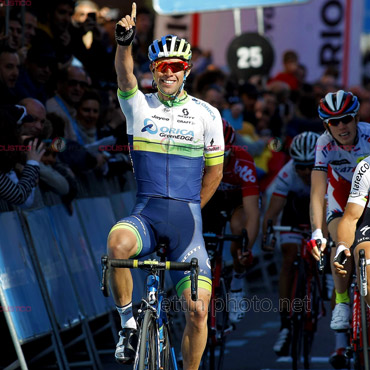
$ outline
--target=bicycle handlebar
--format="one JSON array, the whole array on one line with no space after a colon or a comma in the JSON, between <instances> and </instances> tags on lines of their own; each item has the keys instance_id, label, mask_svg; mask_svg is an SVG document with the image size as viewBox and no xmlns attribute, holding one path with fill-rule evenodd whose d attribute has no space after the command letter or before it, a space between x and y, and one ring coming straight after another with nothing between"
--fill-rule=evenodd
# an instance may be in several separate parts
<instances>
[{"instance_id":1,"label":"bicycle handlebar","mask_svg":"<svg viewBox=\"0 0 370 370\"><path fill-rule=\"evenodd\" d=\"M214 239L218 241L238 241L243 240L243 235L226 234L220 235L213 233L203 233L203 237L206 239Z\"/></svg>"},{"instance_id":2,"label":"bicycle handlebar","mask_svg":"<svg viewBox=\"0 0 370 370\"><path fill-rule=\"evenodd\" d=\"M108 271L110 267L119 268L137 268L145 270L153 270L157 271L162 270L169 270L186 271L190 270L191 290L191 297L193 301L197 301L199 267L197 258L192 258L190 262L179 262L167 261L163 262L156 260L146 260L142 261L135 259L134 260L128 259L110 259L105 255L101 257L102 269L102 276L101 289L105 297L109 297Z\"/></svg>"}]
</instances>

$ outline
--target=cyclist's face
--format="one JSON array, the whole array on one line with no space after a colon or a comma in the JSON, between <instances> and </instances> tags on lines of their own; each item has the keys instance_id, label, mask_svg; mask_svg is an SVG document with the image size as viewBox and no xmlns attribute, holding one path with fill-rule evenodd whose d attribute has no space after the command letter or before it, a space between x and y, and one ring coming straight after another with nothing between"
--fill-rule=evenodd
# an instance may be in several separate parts
<instances>
[{"instance_id":1,"label":"cyclist's face","mask_svg":"<svg viewBox=\"0 0 370 370\"><path fill-rule=\"evenodd\" d=\"M153 63L152 67L153 77L159 88L159 93L164 100L168 100L169 98L160 93L162 92L167 95L171 95L175 94L180 88L183 82L185 73L188 74L190 70L185 70L186 66L184 65L182 60L175 58L171 58L167 59L164 59L157 63ZM184 93L183 89L178 96L181 97ZM174 64L174 68L170 68L172 63ZM183 67L182 69L178 68L182 65ZM167 64L161 64L163 63L169 63Z\"/></svg>"},{"instance_id":2,"label":"cyclist's face","mask_svg":"<svg viewBox=\"0 0 370 370\"><path fill-rule=\"evenodd\" d=\"M295 165L295 168L298 175L306 185L311 185L311 174L313 166L314 165Z\"/></svg>"},{"instance_id":3,"label":"cyclist's face","mask_svg":"<svg viewBox=\"0 0 370 370\"><path fill-rule=\"evenodd\" d=\"M357 127L358 117L356 116L348 123L339 122L339 124L335 126L333 125L329 125L329 129L331 133L331 134L335 139L338 142L342 145L353 145L355 141L357 131Z\"/></svg>"}]
</instances>

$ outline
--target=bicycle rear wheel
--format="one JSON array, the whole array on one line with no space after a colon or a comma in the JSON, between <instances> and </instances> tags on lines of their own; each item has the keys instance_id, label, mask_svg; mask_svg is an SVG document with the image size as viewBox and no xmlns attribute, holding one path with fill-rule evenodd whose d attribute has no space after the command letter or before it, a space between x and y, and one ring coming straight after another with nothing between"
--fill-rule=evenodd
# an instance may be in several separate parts
<instances>
[{"instance_id":1,"label":"bicycle rear wheel","mask_svg":"<svg viewBox=\"0 0 370 370\"><path fill-rule=\"evenodd\" d=\"M140 347L139 348L139 355L138 370L157 370L159 345L157 325L156 319L153 313L149 309L145 313L144 317L140 331L139 338Z\"/></svg>"},{"instance_id":2,"label":"bicycle rear wheel","mask_svg":"<svg viewBox=\"0 0 370 370\"><path fill-rule=\"evenodd\" d=\"M313 343L315 333L317 329L317 325L320 307L320 298L318 289L317 282L314 277L311 277L310 292L308 296L309 301L304 305L307 305L307 312L304 313L304 321L303 344L303 348L304 368L309 370L311 350Z\"/></svg>"},{"instance_id":3,"label":"bicycle rear wheel","mask_svg":"<svg viewBox=\"0 0 370 370\"><path fill-rule=\"evenodd\" d=\"M224 356L226 341L226 335L230 325L229 322L227 306L227 290L224 278L220 278L219 286L215 292L215 296L211 300L211 308L208 319L208 338L206 348L203 354L201 370L221 370L223 367ZM212 320L214 324L211 324Z\"/></svg>"},{"instance_id":4,"label":"bicycle rear wheel","mask_svg":"<svg viewBox=\"0 0 370 370\"><path fill-rule=\"evenodd\" d=\"M292 329L291 349L292 363L292 369L297 370L302 348L303 334L305 315L304 308L300 307L297 304L297 309L293 312L291 317ZM302 301L306 293L306 281L303 263L302 261L299 261L294 282L294 294L292 302L297 302L298 299ZM295 307L292 305L292 309Z\"/></svg>"}]
</instances>

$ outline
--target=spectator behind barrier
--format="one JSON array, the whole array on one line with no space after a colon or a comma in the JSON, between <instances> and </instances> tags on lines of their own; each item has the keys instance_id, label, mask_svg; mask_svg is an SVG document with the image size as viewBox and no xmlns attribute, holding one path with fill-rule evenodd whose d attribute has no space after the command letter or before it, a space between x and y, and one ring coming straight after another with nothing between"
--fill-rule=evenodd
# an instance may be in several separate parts
<instances>
[{"instance_id":1,"label":"spectator behind barrier","mask_svg":"<svg viewBox=\"0 0 370 370\"><path fill-rule=\"evenodd\" d=\"M73 58L71 47L71 35L69 30L71 23L71 17L74 11L75 1L73 0L55 0L43 3L43 8L39 11L46 11L46 15L39 24L39 27L37 31L37 41L43 44L47 43L51 45L55 51L58 63L59 63L59 68L64 68L69 65Z\"/></svg>"},{"instance_id":2,"label":"spectator behind barrier","mask_svg":"<svg viewBox=\"0 0 370 370\"><path fill-rule=\"evenodd\" d=\"M72 19L72 23L69 30L71 35L71 51L76 58L81 61L96 87L100 82L109 80L113 77L112 72L114 64L114 60L113 56L106 48L103 39L104 29L97 23L99 7L95 2L88 0L81 0L76 3L75 10Z\"/></svg>"},{"instance_id":3,"label":"spectator behind barrier","mask_svg":"<svg viewBox=\"0 0 370 370\"><path fill-rule=\"evenodd\" d=\"M48 92L51 90L50 85L50 80L52 73L56 71L56 58L55 51L47 44L40 45L42 44L35 43L28 52L24 68L22 68L16 86L17 95L24 97L31 97L40 100L44 105L51 94Z\"/></svg>"},{"instance_id":4,"label":"spectator behind barrier","mask_svg":"<svg viewBox=\"0 0 370 370\"><path fill-rule=\"evenodd\" d=\"M64 138L79 142L79 144L83 145L83 141L81 137L78 136L78 129L76 119L77 110L76 109L88 85L87 75L84 69L79 67L71 66L66 69L64 69L59 72L57 86L57 94L46 102L46 106L47 112L55 112L65 120Z\"/></svg>"},{"instance_id":5,"label":"spectator behind barrier","mask_svg":"<svg viewBox=\"0 0 370 370\"><path fill-rule=\"evenodd\" d=\"M17 131L17 122L19 118L11 115L9 109L0 108L0 129L1 133L0 138L0 199L6 200L9 204L20 205L25 203L31 194L37 183L39 176L39 163L41 158L45 151L44 144L37 139L30 142L28 147L21 145L21 141ZM19 181L15 174L15 166L22 161L22 153L26 153L26 162L20 173Z\"/></svg>"},{"instance_id":6,"label":"spectator behind barrier","mask_svg":"<svg viewBox=\"0 0 370 370\"><path fill-rule=\"evenodd\" d=\"M43 104L39 101L35 99L31 98L25 98L20 101L19 104L25 107L27 111L27 115L23 118L22 122L21 131L21 135L23 135L35 138L36 137L40 137L43 131L46 118L46 110ZM45 137L40 138L44 139Z\"/></svg>"},{"instance_id":7,"label":"spectator behind barrier","mask_svg":"<svg viewBox=\"0 0 370 370\"><path fill-rule=\"evenodd\" d=\"M16 84L19 74L19 67L20 63L18 54L17 54L16 50L11 48L4 43L0 47L0 87L1 105L12 105L16 104L19 99L16 94L14 88Z\"/></svg>"},{"instance_id":8,"label":"spectator behind barrier","mask_svg":"<svg viewBox=\"0 0 370 370\"><path fill-rule=\"evenodd\" d=\"M47 113L47 119L51 122L53 130L51 137L54 150L58 152L57 157L60 161L68 166L76 175L93 170L97 165L97 161L94 156L87 152L87 150L77 142L64 137L64 129L65 121L62 117L55 113Z\"/></svg>"},{"instance_id":9,"label":"spectator behind barrier","mask_svg":"<svg viewBox=\"0 0 370 370\"><path fill-rule=\"evenodd\" d=\"M297 77L297 73L299 60L298 56L296 52L291 50L288 50L283 53L283 59L282 57L283 65L283 70L276 75L270 80L271 82L276 81L280 81L284 82L289 85L291 90L295 91L299 89L299 82Z\"/></svg>"}]
</instances>

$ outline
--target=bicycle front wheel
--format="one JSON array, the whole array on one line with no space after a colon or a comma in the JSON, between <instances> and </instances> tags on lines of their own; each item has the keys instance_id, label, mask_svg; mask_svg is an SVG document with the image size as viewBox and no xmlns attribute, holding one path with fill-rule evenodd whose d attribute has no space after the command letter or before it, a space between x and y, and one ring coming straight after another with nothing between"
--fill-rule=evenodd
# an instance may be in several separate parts
<instances>
[{"instance_id":1,"label":"bicycle front wheel","mask_svg":"<svg viewBox=\"0 0 370 370\"><path fill-rule=\"evenodd\" d=\"M300 359L303 339L303 334L305 314L303 307L293 310L294 307L292 307L291 317L292 331L291 345L292 367L293 370L297 370ZM299 300L302 302L306 294L306 278L302 261L299 261L295 275L294 281L294 285L293 289L294 293L292 300L296 301Z\"/></svg>"},{"instance_id":2,"label":"bicycle front wheel","mask_svg":"<svg viewBox=\"0 0 370 370\"><path fill-rule=\"evenodd\" d=\"M365 370L369 370L369 362L368 331L368 324L369 324L367 320L368 315L367 310L367 306L363 296L360 297L361 303L361 327L362 333L361 331L362 347L362 357L363 361L361 361L363 364L363 369Z\"/></svg>"},{"instance_id":3,"label":"bicycle front wheel","mask_svg":"<svg viewBox=\"0 0 370 370\"><path fill-rule=\"evenodd\" d=\"M140 336L139 341L140 345L139 350L139 357L138 370L156 370L157 368L159 345L157 325L156 319L153 313L148 309L145 314L140 332Z\"/></svg>"},{"instance_id":4,"label":"bicycle front wheel","mask_svg":"<svg viewBox=\"0 0 370 370\"><path fill-rule=\"evenodd\" d=\"M177 363L176 358L171 342L170 330L167 324L163 324L163 337L161 341L162 345L161 352L161 365L163 369L168 370L177 370Z\"/></svg>"}]
</instances>

